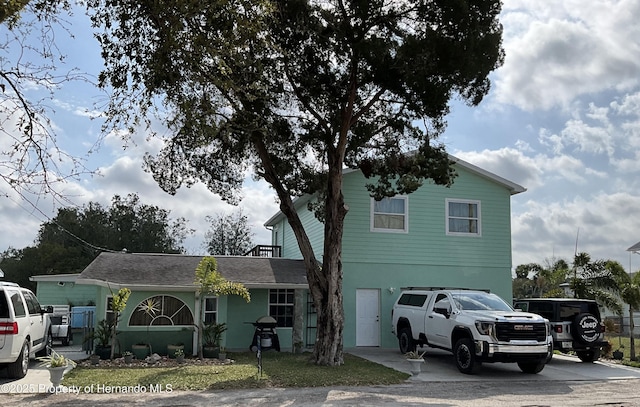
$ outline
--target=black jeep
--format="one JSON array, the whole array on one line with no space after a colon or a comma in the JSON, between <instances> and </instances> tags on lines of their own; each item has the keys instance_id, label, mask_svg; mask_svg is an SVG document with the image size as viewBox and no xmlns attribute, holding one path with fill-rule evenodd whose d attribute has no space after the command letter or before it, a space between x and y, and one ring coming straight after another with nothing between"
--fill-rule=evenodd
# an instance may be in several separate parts
<instances>
[{"instance_id":1,"label":"black jeep","mask_svg":"<svg viewBox=\"0 0 640 407\"><path fill-rule=\"evenodd\" d=\"M592 300L568 298L530 298L514 300L514 308L538 314L549 320L554 348L564 353L572 351L584 362L593 362L599 358L602 347L609 343L603 339L605 330L597 303ZM547 359L551 361L552 351Z\"/></svg>"}]
</instances>

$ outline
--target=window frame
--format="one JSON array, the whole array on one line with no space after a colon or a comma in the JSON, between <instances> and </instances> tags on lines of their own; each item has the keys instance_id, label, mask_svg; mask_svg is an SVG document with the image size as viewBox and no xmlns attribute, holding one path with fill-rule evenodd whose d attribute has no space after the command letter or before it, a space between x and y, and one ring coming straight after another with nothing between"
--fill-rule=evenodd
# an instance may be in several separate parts
<instances>
[{"instance_id":1,"label":"window frame","mask_svg":"<svg viewBox=\"0 0 640 407\"><path fill-rule=\"evenodd\" d=\"M218 314L219 308L218 297L216 296L205 296L203 304L202 316L204 324L211 323L217 323L218 319ZM213 311L207 311L207 300L215 300L215 310ZM207 321L207 314L211 314L215 315L213 321Z\"/></svg>"},{"instance_id":2,"label":"window frame","mask_svg":"<svg viewBox=\"0 0 640 407\"><path fill-rule=\"evenodd\" d=\"M196 320L193 310L186 301L174 295L159 293L147 297L137 303L127 320L127 326L131 328L141 328L146 327L147 329L158 330L164 330L168 329L189 327L193 326ZM132 318L136 323L135 318L139 312L145 313L139 310L140 305L151 298L155 298L161 296L158 313L153 316L150 323L146 324L132 324ZM185 308L189 312L190 322L186 324L178 324L174 322L174 317ZM173 313L167 313L167 298L171 301L176 301L180 306L177 310L171 310ZM171 321L171 324L155 324L152 322L158 319Z\"/></svg>"},{"instance_id":3,"label":"window frame","mask_svg":"<svg viewBox=\"0 0 640 407\"><path fill-rule=\"evenodd\" d=\"M481 200L464 199L450 198L445 198L445 221L446 235L453 236L480 237L482 236L481 206ZM476 205L477 213L475 218L469 217L451 216L449 212L450 207L450 203L472 204ZM458 232L450 230L450 221L452 218L457 219L476 220L477 232Z\"/></svg>"},{"instance_id":4,"label":"window frame","mask_svg":"<svg viewBox=\"0 0 640 407\"><path fill-rule=\"evenodd\" d=\"M274 318L279 322L279 318L286 318L291 320L291 325L282 325L278 322L277 328L286 328L291 329L293 328L295 312L295 289L287 288L270 288L268 291L268 315ZM272 292L276 290L276 298L278 298L281 291L285 291L285 300L289 298L289 295L291 295L291 303L285 302L286 303L275 302L271 302ZM271 313L272 307L291 307L290 318L289 316L286 311L283 313Z\"/></svg>"},{"instance_id":5,"label":"window frame","mask_svg":"<svg viewBox=\"0 0 640 407\"><path fill-rule=\"evenodd\" d=\"M375 212L375 206L376 200L372 197L370 200L370 232L391 233L405 233L405 234L409 232L409 197L406 195L397 195L393 197L386 197L382 199L396 199L404 201L404 212L402 215L404 218L404 228L402 229L385 228L375 227L375 218L376 214L381 215L400 215L400 214L388 213L380 212Z\"/></svg>"}]
</instances>

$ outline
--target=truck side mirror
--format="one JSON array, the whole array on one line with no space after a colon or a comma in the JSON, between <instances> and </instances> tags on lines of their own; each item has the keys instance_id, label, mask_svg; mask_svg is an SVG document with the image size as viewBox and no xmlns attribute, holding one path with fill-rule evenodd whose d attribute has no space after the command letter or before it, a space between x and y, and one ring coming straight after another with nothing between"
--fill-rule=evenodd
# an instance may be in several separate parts
<instances>
[{"instance_id":1,"label":"truck side mirror","mask_svg":"<svg viewBox=\"0 0 640 407\"><path fill-rule=\"evenodd\" d=\"M447 318L449 318L451 314L451 311L449 307L435 307L434 310L434 312L438 313L446 317Z\"/></svg>"},{"instance_id":2,"label":"truck side mirror","mask_svg":"<svg viewBox=\"0 0 640 407\"><path fill-rule=\"evenodd\" d=\"M43 310L44 312L45 313L53 313L53 306L48 306Z\"/></svg>"}]
</instances>

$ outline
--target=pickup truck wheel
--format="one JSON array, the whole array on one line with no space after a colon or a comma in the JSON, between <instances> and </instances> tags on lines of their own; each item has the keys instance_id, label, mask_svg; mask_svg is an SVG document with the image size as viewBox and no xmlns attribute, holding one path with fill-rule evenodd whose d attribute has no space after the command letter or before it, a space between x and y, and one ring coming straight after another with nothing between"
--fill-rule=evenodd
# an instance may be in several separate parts
<instances>
[{"instance_id":1,"label":"pickup truck wheel","mask_svg":"<svg viewBox=\"0 0 640 407\"><path fill-rule=\"evenodd\" d=\"M70 330L67 335L67 336L62 339L62 345L64 346L68 346L70 342L70 339L71 335Z\"/></svg>"},{"instance_id":2,"label":"pickup truck wheel","mask_svg":"<svg viewBox=\"0 0 640 407\"><path fill-rule=\"evenodd\" d=\"M7 365L7 373L10 378L20 379L25 377L27 373L29 365L29 345L28 341L25 341L22 348L21 352L18 357L14 362Z\"/></svg>"},{"instance_id":3,"label":"pickup truck wheel","mask_svg":"<svg viewBox=\"0 0 640 407\"><path fill-rule=\"evenodd\" d=\"M416 351L416 344L413 339L411 329L409 328L402 328L399 333L398 338L400 351L404 354L408 352Z\"/></svg>"},{"instance_id":4,"label":"pickup truck wheel","mask_svg":"<svg viewBox=\"0 0 640 407\"><path fill-rule=\"evenodd\" d=\"M582 362L589 363L591 363L599 359L600 354L600 350L598 349L594 349L596 350L580 351L576 351L576 354Z\"/></svg>"},{"instance_id":5,"label":"pickup truck wheel","mask_svg":"<svg viewBox=\"0 0 640 407\"><path fill-rule=\"evenodd\" d=\"M542 361L534 362L518 362L518 365L522 372L529 374L536 374L543 370L547 361L543 360Z\"/></svg>"},{"instance_id":6,"label":"pickup truck wheel","mask_svg":"<svg viewBox=\"0 0 640 407\"><path fill-rule=\"evenodd\" d=\"M477 360L474 350L475 346L470 338L461 338L456 342L454 349L454 357L458 370L465 374L473 374L478 372L481 366L481 361Z\"/></svg>"}]
</instances>

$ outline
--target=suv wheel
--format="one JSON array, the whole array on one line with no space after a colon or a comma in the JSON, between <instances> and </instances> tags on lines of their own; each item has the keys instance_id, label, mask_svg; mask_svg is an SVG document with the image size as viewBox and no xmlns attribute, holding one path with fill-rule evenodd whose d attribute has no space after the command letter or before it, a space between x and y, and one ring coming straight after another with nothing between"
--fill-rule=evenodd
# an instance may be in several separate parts
<instances>
[{"instance_id":1,"label":"suv wheel","mask_svg":"<svg viewBox=\"0 0 640 407\"><path fill-rule=\"evenodd\" d=\"M478 372L481 366L481 361L477 360L474 350L475 346L470 338L461 338L456 343L454 349L454 357L458 370L465 374L473 374Z\"/></svg>"},{"instance_id":2,"label":"suv wheel","mask_svg":"<svg viewBox=\"0 0 640 407\"><path fill-rule=\"evenodd\" d=\"M10 378L20 379L26 376L28 370L29 364L29 345L28 341L25 341L22 348L21 352L16 360L12 363L7 366L7 373Z\"/></svg>"},{"instance_id":3,"label":"suv wheel","mask_svg":"<svg viewBox=\"0 0 640 407\"><path fill-rule=\"evenodd\" d=\"M598 349L593 349L595 350L581 351L576 351L577 356L578 356L581 361L587 363L591 363L599 359L600 354L600 350Z\"/></svg>"},{"instance_id":4,"label":"suv wheel","mask_svg":"<svg viewBox=\"0 0 640 407\"><path fill-rule=\"evenodd\" d=\"M44 339L45 346L39 351L36 354L37 357L45 357L50 355L51 354L51 350L53 346L53 337L51 331L50 332L49 330Z\"/></svg>"},{"instance_id":5,"label":"suv wheel","mask_svg":"<svg viewBox=\"0 0 640 407\"><path fill-rule=\"evenodd\" d=\"M400 329L398 337L400 351L404 354L408 352L416 351L416 345L413 339L411 329L407 327Z\"/></svg>"},{"instance_id":6,"label":"suv wheel","mask_svg":"<svg viewBox=\"0 0 640 407\"><path fill-rule=\"evenodd\" d=\"M590 344L598 341L601 332L600 323L597 317L589 313L583 313L578 315L577 315L573 322L573 332L575 332L574 339L586 344Z\"/></svg>"}]
</instances>

